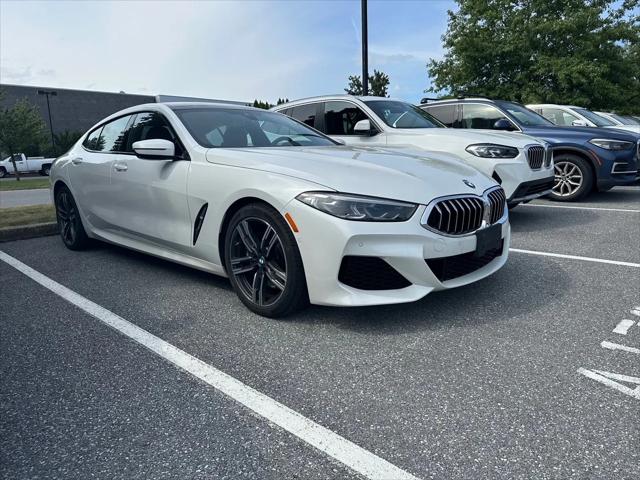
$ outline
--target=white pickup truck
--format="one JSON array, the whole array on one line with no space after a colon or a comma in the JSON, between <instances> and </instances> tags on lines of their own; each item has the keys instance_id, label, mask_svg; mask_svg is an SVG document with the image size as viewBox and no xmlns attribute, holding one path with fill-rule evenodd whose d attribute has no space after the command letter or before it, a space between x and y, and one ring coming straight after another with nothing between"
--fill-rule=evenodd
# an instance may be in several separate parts
<instances>
[{"instance_id":1,"label":"white pickup truck","mask_svg":"<svg viewBox=\"0 0 640 480\"><path fill-rule=\"evenodd\" d=\"M14 155L17 169L20 174L35 172L39 172L41 175L48 176L50 171L51 166L55 158L35 157L31 157L27 158L23 153ZM15 173L13 164L10 156L0 161L0 178Z\"/></svg>"}]
</instances>

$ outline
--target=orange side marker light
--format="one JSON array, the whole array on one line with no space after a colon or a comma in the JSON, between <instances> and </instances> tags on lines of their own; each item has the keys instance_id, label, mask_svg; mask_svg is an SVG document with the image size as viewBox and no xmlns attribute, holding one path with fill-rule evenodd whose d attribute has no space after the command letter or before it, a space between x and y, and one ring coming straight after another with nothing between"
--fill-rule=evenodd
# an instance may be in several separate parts
<instances>
[{"instance_id":1,"label":"orange side marker light","mask_svg":"<svg viewBox=\"0 0 640 480\"><path fill-rule=\"evenodd\" d=\"M287 211L284 216L293 231L293 232L297 233L300 231L299 230L295 222L289 213Z\"/></svg>"}]
</instances>

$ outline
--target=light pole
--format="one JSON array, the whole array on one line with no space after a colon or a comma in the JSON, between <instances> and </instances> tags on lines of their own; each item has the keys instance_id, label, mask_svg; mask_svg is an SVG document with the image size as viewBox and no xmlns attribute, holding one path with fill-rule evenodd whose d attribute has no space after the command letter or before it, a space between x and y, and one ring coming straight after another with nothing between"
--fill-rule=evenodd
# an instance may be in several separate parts
<instances>
[{"instance_id":1,"label":"light pole","mask_svg":"<svg viewBox=\"0 0 640 480\"><path fill-rule=\"evenodd\" d=\"M54 157L56 154L56 150L53 130L52 119L50 107L49 96L57 96L57 92L50 90L38 90L38 95L45 95L46 97L49 122L51 138L52 147Z\"/></svg>"},{"instance_id":2,"label":"light pole","mask_svg":"<svg viewBox=\"0 0 640 480\"><path fill-rule=\"evenodd\" d=\"M367 22L367 0L361 0L362 44L362 85L363 95L368 95L368 45Z\"/></svg>"}]
</instances>

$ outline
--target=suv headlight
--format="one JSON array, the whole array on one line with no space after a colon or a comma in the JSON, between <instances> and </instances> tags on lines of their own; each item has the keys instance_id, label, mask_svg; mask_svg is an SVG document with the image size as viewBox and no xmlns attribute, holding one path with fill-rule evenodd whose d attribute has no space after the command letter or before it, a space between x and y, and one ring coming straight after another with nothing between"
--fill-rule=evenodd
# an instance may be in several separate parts
<instances>
[{"instance_id":1,"label":"suv headlight","mask_svg":"<svg viewBox=\"0 0 640 480\"><path fill-rule=\"evenodd\" d=\"M347 220L360 221L399 222L409 220L417 208L416 204L386 199L348 194L325 192L305 192L295 197L300 201L310 206L333 216Z\"/></svg>"},{"instance_id":2,"label":"suv headlight","mask_svg":"<svg viewBox=\"0 0 640 480\"><path fill-rule=\"evenodd\" d=\"M478 157L487 158L513 158L517 157L519 152L517 148L508 146L493 144L476 144L470 145L466 148L467 152Z\"/></svg>"},{"instance_id":3,"label":"suv headlight","mask_svg":"<svg viewBox=\"0 0 640 480\"><path fill-rule=\"evenodd\" d=\"M604 149L616 151L629 149L633 148L634 144L633 142L620 140L610 139L596 139L598 138L589 140L591 144Z\"/></svg>"}]
</instances>

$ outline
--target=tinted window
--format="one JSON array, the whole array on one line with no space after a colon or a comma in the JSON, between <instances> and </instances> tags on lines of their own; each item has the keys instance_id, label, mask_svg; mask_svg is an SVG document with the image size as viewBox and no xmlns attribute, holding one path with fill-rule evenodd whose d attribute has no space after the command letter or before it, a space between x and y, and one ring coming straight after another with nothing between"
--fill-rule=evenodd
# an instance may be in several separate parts
<instances>
[{"instance_id":1,"label":"tinted window","mask_svg":"<svg viewBox=\"0 0 640 480\"><path fill-rule=\"evenodd\" d=\"M128 151L133 151L131 146L134 142L151 139L163 139L175 142L176 139L174 133L164 116L156 112L143 112L137 114L135 120L131 126L128 141Z\"/></svg>"},{"instance_id":2,"label":"tinted window","mask_svg":"<svg viewBox=\"0 0 640 480\"><path fill-rule=\"evenodd\" d=\"M376 114L380 118L389 126L393 128L426 128L443 127L438 121L428 113L421 109L405 102L390 100L370 100L365 102Z\"/></svg>"},{"instance_id":3,"label":"tinted window","mask_svg":"<svg viewBox=\"0 0 640 480\"><path fill-rule=\"evenodd\" d=\"M433 116L442 123L448 127L452 127L456 119L456 105L440 105L436 106L432 106L420 107L424 110Z\"/></svg>"},{"instance_id":4,"label":"tinted window","mask_svg":"<svg viewBox=\"0 0 640 480\"><path fill-rule=\"evenodd\" d=\"M354 126L359 121L368 118L364 112L355 105L349 102L339 101L331 101L324 104L324 132L329 135L354 135Z\"/></svg>"},{"instance_id":5,"label":"tinted window","mask_svg":"<svg viewBox=\"0 0 640 480\"><path fill-rule=\"evenodd\" d=\"M502 119L510 120L496 108L490 105L476 104L462 104L462 128L483 129L493 129L496 122Z\"/></svg>"},{"instance_id":6,"label":"tinted window","mask_svg":"<svg viewBox=\"0 0 640 480\"><path fill-rule=\"evenodd\" d=\"M100 137L100 142L102 142L102 151L109 152L117 152L124 151L126 139L126 127L132 116L126 116L119 118L104 125Z\"/></svg>"},{"instance_id":7,"label":"tinted window","mask_svg":"<svg viewBox=\"0 0 640 480\"><path fill-rule=\"evenodd\" d=\"M95 130L89 134L83 143L83 146L89 150L98 151L103 150L103 144L100 140L100 134L102 130L102 127L100 127Z\"/></svg>"},{"instance_id":8,"label":"tinted window","mask_svg":"<svg viewBox=\"0 0 640 480\"><path fill-rule=\"evenodd\" d=\"M536 113L519 104L511 102L499 101L501 102L496 102L500 107L514 117L516 121L525 126L546 126L553 125L553 123Z\"/></svg>"},{"instance_id":9,"label":"tinted window","mask_svg":"<svg viewBox=\"0 0 640 480\"><path fill-rule=\"evenodd\" d=\"M575 111L582 115L599 127L611 126L615 125L615 123L605 118L600 116L589 110L580 108L576 108Z\"/></svg>"},{"instance_id":10,"label":"tinted window","mask_svg":"<svg viewBox=\"0 0 640 480\"><path fill-rule=\"evenodd\" d=\"M337 145L332 140L282 114L266 111L235 108L203 108L176 109L175 112L190 133L199 144L208 148L279 147L300 146L314 146Z\"/></svg>"},{"instance_id":11,"label":"tinted window","mask_svg":"<svg viewBox=\"0 0 640 480\"><path fill-rule=\"evenodd\" d=\"M297 106L291 108L287 114L295 119L308 125L314 128L315 124L317 104L308 104L306 105Z\"/></svg>"},{"instance_id":12,"label":"tinted window","mask_svg":"<svg viewBox=\"0 0 640 480\"><path fill-rule=\"evenodd\" d=\"M541 110L541 114L547 119L553 123L557 125L564 126L571 126L573 121L578 119L578 117L570 113L558 108L543 107Z\"/></svg>"}]
</instances>

